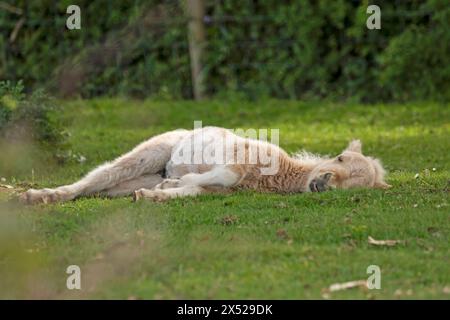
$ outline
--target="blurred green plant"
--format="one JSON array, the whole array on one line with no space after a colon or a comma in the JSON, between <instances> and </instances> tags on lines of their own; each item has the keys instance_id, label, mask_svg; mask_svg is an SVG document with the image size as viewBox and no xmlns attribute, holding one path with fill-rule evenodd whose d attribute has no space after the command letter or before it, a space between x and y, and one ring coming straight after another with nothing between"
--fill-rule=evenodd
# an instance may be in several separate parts
<instances>
[{"instance_id":1,"label":"blurred green plant","mask_svg":"<svg viewBox=\"0 0 450 320\"><path fill-rule=\"evenodd\" d=\"M400 101L417 100L422 100L432 97L437 100L450 101L450 6L443 1L429 1L423 6L424 10L432 13L429 23L425 25L411 25L402 33L391 40L387 48L380 56L381 71L379 76L381 85L389 91L389 95Z\"/></svg>"},{"instance_id":2,"label":"blurred green plant","mask_svg":"<svg viewBox=\"0 0 450 320\"><path fill-rule=\"evenodd\" d=\"M54 100L50 97L42 90L37 90L28 96L24 95L24 87L21 80L14 84L10 81L0 82L0 137L5 140L12 142L17 141L22 142L30 142L35 143L43 147L47 150L51 150L53 154L68 148L67 135L64 131L62 122L57 114L58 108Z\"/></svg>"}]
</instances>

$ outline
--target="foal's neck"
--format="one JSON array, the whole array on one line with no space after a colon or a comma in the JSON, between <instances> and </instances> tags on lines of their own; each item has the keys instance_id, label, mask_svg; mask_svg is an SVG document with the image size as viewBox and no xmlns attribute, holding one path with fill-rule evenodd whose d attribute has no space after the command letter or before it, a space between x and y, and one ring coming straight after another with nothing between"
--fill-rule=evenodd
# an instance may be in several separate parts
<instances>
[{"instance_id":1,"label":"foal's neck","mask_svg":"<svg viewBox=\"0 0 450 320\"><path fill-rule=\"evenodd\" d=\"M280 179L277 179L281 185L280 186L284 192L292 193L303 192L308 191L308 184L309 176L313 169L322 162L322 159L316 159L316 161L306 161L301 159L297 159L292 157L286 157L280 162L280 166L279 171L277 175Z\"/></svg>"}]
</instances>

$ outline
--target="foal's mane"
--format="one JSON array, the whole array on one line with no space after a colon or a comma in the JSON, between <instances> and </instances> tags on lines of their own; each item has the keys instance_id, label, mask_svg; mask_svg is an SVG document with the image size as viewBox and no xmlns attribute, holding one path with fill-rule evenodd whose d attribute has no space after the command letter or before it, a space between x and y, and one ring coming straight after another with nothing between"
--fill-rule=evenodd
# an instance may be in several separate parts
<instances>
[{"instance_id":1,"label":"foal's mane","mask_svg":"<svg viewBox=\"0 0 450 320\"><path fill-rule=\"evenodd\" d=\"M292 158L302 162L303 163L309 165L316 165L324 161L329 159L329 157L325 155L326 156L323 156L309 152L304 150L301 150L291 155Z\"/></svg>"}]
</instances>

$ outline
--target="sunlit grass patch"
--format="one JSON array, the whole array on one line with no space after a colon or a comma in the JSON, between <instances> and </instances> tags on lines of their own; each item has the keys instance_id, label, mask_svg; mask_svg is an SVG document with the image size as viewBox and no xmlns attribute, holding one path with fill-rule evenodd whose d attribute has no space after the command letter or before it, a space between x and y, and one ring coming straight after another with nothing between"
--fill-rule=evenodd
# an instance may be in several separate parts
<instances>
[{"instance_id":1,"label":"sunlit grass patch","mask_svg":"<svg viewBox=\"0 0 450 320\"><path fill-rule=\"evenodd\" d=\"M2 216L13 213L20 238L27 233L25 249L38 248L42 259L29 274L44 274L49 286L45 297L80 298L322 298L324 289L334 283L367 278L366 269L371 264L380 266L382 274L382 290L352 289L331 294L331 298L447 298L450 284L449 258L450 204L448 198L450 174L450 109L448 105L422 103L407 105L348 105L271 100L258 102L238 101L208 101L200 103L169 101L131 101L120 99L97 99L88 101L64 102L64 117L72 123L68 130L73 151L86 157L86 162L61 165L36 166L25 163L25 168L5 174L5 183L15 186L31 184L37 187L52 187L78 179L96 165L116 157L152 135L176 128L192 128L194 120L202 120L204 125L215 125L230 128L275 128L280 130L280 143L289 153L303 149L322 154L337 155L353 137L362 139L364 153L380 158L389 172L386 180L394 187L385 191L360 189L313 194L279 195L244 192L228 195L206 195L195 198L176 199L167 203L132 203L130 198L112 199L94 198L47 206L11 207L4 202L10 197L0 194ZM65 288L66 269L69 264L78 264L86 272L81 292L72 292ZM374 247L367 242L368 236L378 239L404 239L405 244L392 247ZM2 286L0 297L29 297L23 287L17 290ZM10 261L18 257L7 250L0 258L3 270L13 266Z\"/></svg>"}]
</instances>

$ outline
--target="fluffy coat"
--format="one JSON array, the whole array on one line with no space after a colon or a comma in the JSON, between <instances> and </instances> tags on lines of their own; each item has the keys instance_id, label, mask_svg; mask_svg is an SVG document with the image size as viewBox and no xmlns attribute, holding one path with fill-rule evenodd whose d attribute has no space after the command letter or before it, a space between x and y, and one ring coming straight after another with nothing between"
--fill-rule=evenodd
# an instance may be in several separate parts
<instances>
[{"instance_id":1,"label":"fluffy coat","mask_svg":"<svg viewBox=\"0 0 450 320\"><path fill-rule=\"evenodd\" d=\"M80 180L72 184L51 189L29 190L20 196L21 201L28 204L47 203L72 200L80 196L104 195L109 197L132 195L135 200L146 199L161 201L176 197L191 196L213 192L217 193L232 192L238 189L250 189L262 192L291 193L306 192L319 192L337 188L352 188L356 187L375 188L386 188L390 187L384 180L385 172L379 160L362 155L360 140L353 140L341 154L334 158L320 157L304 152L291 156L276 145L263 141L241 137L226 129L215 127L208 127L194 130L174 130L151 138L120 157L93 170Z\"/></svg>"}]
</instances>

